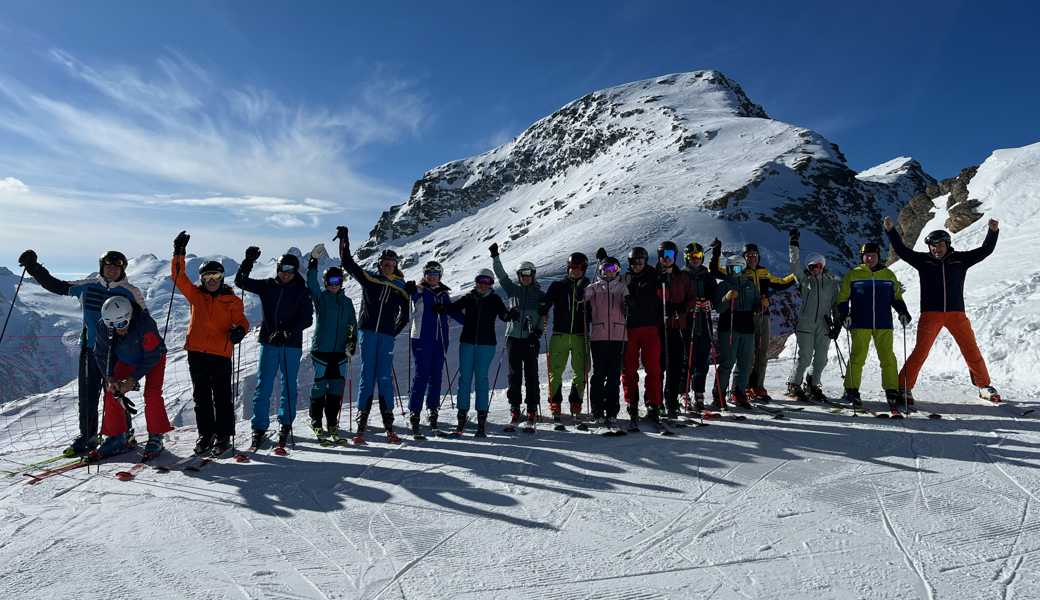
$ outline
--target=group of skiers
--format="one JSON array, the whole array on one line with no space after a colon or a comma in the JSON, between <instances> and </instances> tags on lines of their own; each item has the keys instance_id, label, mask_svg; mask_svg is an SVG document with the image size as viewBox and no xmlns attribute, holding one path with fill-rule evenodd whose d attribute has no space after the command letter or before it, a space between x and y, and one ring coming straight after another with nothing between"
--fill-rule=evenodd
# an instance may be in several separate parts
<instances>
[{"instance_id":1,"label":"group of skiers","mask_svg":"<svg viewBox=\"0 0 1040 600\"><path fill-rule=\"evenodd\" d=\"M419 281L406 281L394 250L383 250L373 271L362 269L351 255L347 227L337 228L341 264L317 273L324 243L313 247L304 277L295 254L278 258L275 278L249 278L261 249L250 246L235 276L236 287L259 296L263 318L259 330L260 354L252 410L252 447L260 446L269 430L269 397L280 372L277 453L289 440L296 411L296 379L302 358L303 332L314 323L310 352L315 377L310 393L310 425L322 443L339 441L339 419L349 357L362 352L354 443L363 443L370 412L376 402L388 440L395 443L393 361L396 337L410 323L408 342L415 367L408 404L413 435L421 439L421 415L425 404L430 427L439 432L440 389L450 346L448 317L461 324L456 435L463 433L474 397L478 437L485 434L490 397L489 370L497 349L496 320L505 321L510 431L526 416L524 428L532 431L540 412L539 356L550 313L553 325L547 341L549 409L555 428L564 429L563 376L569 360L572 376L566 407L580 430L589 428L580 418L587 387L591 416L608 433L617 432L622 392L631 422L640 418L639 367L645 372L642 399L648 420L676 419L682 411L725 410L728 402L744 408L771 400L764 385L770 341L770 301L774 293L799 284L802 302L795 333L798 352L784 392L798 401L825 400L821 384L829 348L844 327L850 332L851 349L842 398L858 410L862 372L871 339L880 358L883 386L891 411L914 410L913 387L935 338L943 327L950 328L982 397L999 402L964 310L963 289L966 270L993 252L998 234L998 222L991 220L983 247L967 252L954 252L949 233L939 230L926 235L929 253L913 252L904 246L889 217L884 224L894 253L920 272L921 314L915 349L900 372L893 349L893 309L903 329L912 321L894 273L883 265L879 243L861 246L861 264L847 273L839 285L821 253L811 253L801 265L799 230L790 231L790 275L778 278L762 265L758 246L750 243L723 260L720 240L709 243L710 261L700 243L687 244L680 269L678 246L669 240L658 245L656 265L640 246L628 251L626 268L602 248L596 252L595 282L588 277L589 259L578 251L569 256L566 273L543 292L533 263L519 262L512 278L504 267L497 243L490 246L491 268L478 269L470 291L452 301L441 264L427 261ZM103 457L125 451L136 444L130 418L136 408L126 395L143 381L148 432L146 458L163 451L163 435L172 430L161 396L167 349L140 291L126 280L127 257L113 250L100 257L98 276L75 282L58 281L28 249L18 261L48 292L79 297L83 312L79 381L80 433L65 452ZM230 450L235 424L231 356L248 331L242 300L224 281L224 266L215 260L202 263L194 286L185 273L188 234L175 237L171 277L192 308L186 344L199 436L193 452L220 455ZM360 317L343 288L348 274L361 286ZM716 366L711 402L705 398L709 360ZM106 391L99 437L98 397L103 386ZM496 278L507 299L494 292Z\"/></svg>"}]
</instances>

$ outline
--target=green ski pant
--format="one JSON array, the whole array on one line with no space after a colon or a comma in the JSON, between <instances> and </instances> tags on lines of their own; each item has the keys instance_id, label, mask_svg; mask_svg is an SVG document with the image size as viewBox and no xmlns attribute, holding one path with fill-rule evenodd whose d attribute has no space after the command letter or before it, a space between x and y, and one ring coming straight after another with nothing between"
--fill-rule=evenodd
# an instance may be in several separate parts
<instances>
[{"instance_id":1,"label":"green ski pant","mask_svg":"<svg viewBox=\"0 0 1040 600\"><path fill-rule=\"evenodd\" d=\"M550 338L548 347L549 357L549 371L550 399L551 410L561 412L563 375L569 355L571 367L573 371L571 393L569 399L570 405L570 412L580 412L585 389L587 358L587 339L585 335L577 334L567 334L554 332Z\"/></svg>"},{"instance_id":2,"label":"green ski pant","mask_svg":"<svg viewBox=\"0 0 1040 600\"><path fill-rule=\"evenodd\" d=\"M896 356L893 351L893 329L876 330L858 329L851 329L852 346L849 364L849 369L844 382L844 387L859 389L862 383L862 372L868 352L871 338L873 339L875 349L879 358L882 371L882 383L885 390L898 389L898 373Z\"/></svg>"}]
</instances>

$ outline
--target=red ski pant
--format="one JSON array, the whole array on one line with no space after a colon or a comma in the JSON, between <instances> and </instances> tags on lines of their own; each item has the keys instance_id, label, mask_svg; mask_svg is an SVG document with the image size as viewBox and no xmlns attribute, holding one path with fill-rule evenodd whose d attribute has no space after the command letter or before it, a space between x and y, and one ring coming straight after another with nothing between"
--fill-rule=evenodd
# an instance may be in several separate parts
<instances>
[{"instance_id":1,"label":"red ski pant","mask_svg":"<svg viewBox=\"0 0 1040 600\"><path fill-rule=\"evenodd\" d=\"M628 339L625 351L622 378L625 400L631 406L639 407L639 392L638 387L639 379L638 370L641 359L645 373L646 401L647 406L660 406L662 390L661 344L659 331L656 326L648 326L627 329Z\"/></svg>"},{"instance_id":2,"label":"red ski pant","mask_svg":"<svg viewBox=\"0 0 1040 600\"><path fill-rule=\"evenodd\" d=\"M909 389L913 389L920 371L937 336L944 327L948 329L957 343L971 373L976 386L981 387L990 385L991 380L984 360L978 347L972 327L964 312L949 312L927 311L922 313L918 324L916 344L899 375L899 383Z\"/></svg>"},{"instance_id":3,"label":"red ski pant","mask_svg":"<svg viewBox=\"0 0 1040 600\"><path fill-rule=\"evenodd\" d=\"M163 434L173 430L168 418L162 395L166 358L164 354L159 361L143 379L144 410L148 434ZM102 425L102 436L112 436L122 434L127 430L127 421L126 414L121 403L114 399L112 394L105 385L104 418ZM114 377L118 380L124 379L130 375L136 367L125 363L120 360L116 364L114 370Z\"/></svg>"}]
</instances>

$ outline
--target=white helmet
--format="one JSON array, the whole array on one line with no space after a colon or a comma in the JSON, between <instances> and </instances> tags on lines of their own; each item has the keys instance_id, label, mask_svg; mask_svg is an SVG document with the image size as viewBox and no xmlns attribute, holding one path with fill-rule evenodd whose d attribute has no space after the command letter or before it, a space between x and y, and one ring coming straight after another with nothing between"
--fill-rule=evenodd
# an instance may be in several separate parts
<instances>
[{"instance_id":1,"label":"white helmet","mask_svg":"<svg viewBox=\"0 0 1040 600\"><path fill-rule=\"evenodd\" d=\"M475 281L480 278L485 277L490 277L492 286L494 283L494 273L489 269L484 268L479 270L475 277Z\"/></svg>"},{"instance_id":2,"label":"white helmet","mask_svg":"<svg viewBox=\"0 0 1040 600\"><path fill-rule=\"evenodd\" d=\"M734 255L727 258L726 267L728 273L733 273L733 267L740 267L738 273L742 273L747 268L746 260L742 256Z\"/></svg>"},{"instance_id":3,"label":"white helmet","mask_svg":"<svg viewBox=\"0 0 1040 600\"><path fill-rule=\"evenodd\" d=\"M820 264L820 270L822 271L826 266L826 259L822 254L818 253L813 253L808 255L806 259L806 267L809 268L813 264Z\"/></svg>"},{"instance_id":4,"label":"white helmet","mask_svg":"<svg viewBox=\"0 0 1040 600\"><path fill-rule=\"evenodd\" d=\"M522 261L517 265L516 270L518 277L521 271L529 270L535 273L537 270L535 265L529 261Z\"/></svg>"},{"instance_id":5,"label":"white helmet","mask_svg":"<svg viewBox=\"0 0 1040 600\"><path fill-rule=\"evenodd\" d=\"M111 328L122 329L128 327L133 313L132 303L126 298L121 296L115 296L106 300L102 307L101 312L103 322Z\"/></svg>"}]
</instances>

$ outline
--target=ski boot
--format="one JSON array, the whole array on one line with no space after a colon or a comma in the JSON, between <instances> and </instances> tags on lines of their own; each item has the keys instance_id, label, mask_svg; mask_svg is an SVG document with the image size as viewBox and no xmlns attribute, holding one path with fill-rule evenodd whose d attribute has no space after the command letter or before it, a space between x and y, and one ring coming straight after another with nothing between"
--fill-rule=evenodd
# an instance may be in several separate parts
<instances>
[{"instance_id":1,"label":"ski boot","mask_svg":"<svg viewBox=\"0 0 1040 600\"><path fill-rule=\"evenodd\" d=\"M369 416L369 411L365 410L366 411L359 411L356 422L357 428L354 436L351 442L356 445L361 445L366 444L364 437L365 428L366 428Z\"/></svg>"},{"instance_id":2,"label":"ski boot","mask_svg":"<svg viewBox=\"0 0 1040 600\"><path fill-rule=\"evenodd\" d=\"M396 444L400 444L402 441L400 437L396 435L393 428L394 414L392 410L384 410L382 413L383 426L387 436L387 443Z\"/></svg>"},{"instance_id":3,"label":"ski boot","mask_svg":"<svg viewBox=\"0 0 1040 600\"><path fill-rule=\"evenodd\" d=\"M685 410L688 412L692 409L692 404L690 395L687 393L680 396L680 399Z\"/></svg>"},{"instance_id":4,"label":"ski boot","mask_svg":"<svg viewBox=\"0 0 1040 600\"><path fill-rule=\"evenodd\" d=\"M661 421L661 416L662 408L659 406L647 406L647 417L651 422L655 424L660 425Z\"/></svg>"},{"instance_id":5,"label":"ski boot","mask_svg":"<svg viewBox=\"0 0 1040 600\"><path fill-rule=\"evenodd\" d=\"M259 447L263 442L267 436L267 431L263 430L252 430L251 437L250 448L255 449Z\"/></svg>"},{"instance_id":6,"label":"ski boot","mask_svg":"<svg viewBox=\"0 0 1040 600\"><path fill-rule=\"evenodd\" d=\"M126 451L132 447L129 441L128 431L114 436L108 436L96 449L89 454L89 460L96 460L121 453Z\"/></svg>"},{"instance_id":7,"label":"ski boot","mask_svg":"<svg viewBox=\"0 0 1040 600\"><path fill-rule=\"evenodd\" d=\"M733 392L731 398L734 404L739 407L746 410L753 410L753 407L748 400L748 397L738 392Z\"/></svg>"},{"instance_id":8,"label":"ski boot","mask_svg":"<svg viewBox=\"0 0 1040 600\"><path fill-rule=\"evenodd\" d=\"M638 426L639 416L638 408L634 404L630 404L628 408L629 426L627 431L635 433L640 431Z\"/></svg>"},{"instance_id":9,"label":"ski boot","mask_svg":"<svg viewBox=\"0 0 1040 600\"><path fill-rule=\"evenodd\" d=\"M704 410L705 405L704 402L704 394L701 392L695 392L694 397L693 410L699 413Z\"/></svg>"},{"instance_id":10,"label":"ski boot","mask_svg":"<svg viewBox=\"0 0 1040 600\"><path fill-rule=\"evenodd\" d=\"M803 389L802 386L794 382L788 382L787 385L786 394L801 402L810 402L809 397Z\"/></svg>"},{"instance_id":11,"label":"ski boot","mask_svg":"<svg viewBox=\"0 0 1040 600\"><path fill-rule=\"evenodd\" d=\"M724 394L722 394L720 390L716 388L713 392L713 402L708 406L711 410L720 412L729 410L727 404Z\"/></svg>"},{"instance_id":12,"label":"ski boot","mask_svg":"<svg viewBox=\"0 0 1040 600\"><path fill-rule=\"evenodd\" d=\"M63 456L70 457L85 453L89 453L98 447L98 435L89 436L85 435L79 435L63 452Z\"/></svg>"},{"instance_id":13,"label":"ski boot","mask_svg":"<svg viewBox=\"0 0 1040 600\"><path fill-rule=\"evenodd\" d=\"M984 386L979 388L979 393L981 398L988 400L994 403L1001 403L1001 396L993 386Z\"/></svg>"},{"instance_id":14,"label":"ski boot","mask_svg":"<svg viewBox=\"0 0 1040 600\"><path fill-rule=\"evenodd\" d=\"M536 419L537 417L536 412L530 410L527 414L527 419L523 428L524 433L534 433L536 429Z\"/></svg>"},{"instance_id":15,"label":"ski boot","mask_svg":"<svg viewBox=\"0 0 1040 600\"><path fill-rule=\"evenodd\" d=\"M454 431L449 436L457 439L463 435L464 429L468 419L468 410L457 410L457 426Z\"/></svg>"},{"instance_id":16,"label":"ski boot","mask_svg":"<svg viewBox=\"0 0 1040 600\"><path fill-rule=\"evenodd\" d=\"M588 431L588 425L582 420L580 411L576 412L571 413L573 423L576 423L575 428L580 431Z\"/></svg>"},{"instance_id":17,"label":"ski boot","mask_svg":"<svg viewBox=\"0 0 1040 600\"><path fill-rule=\"evenodd\" d=\"M761 404L769 404L772 400L765 388L753 388L754 395L749 398Z\"/></svg>"},{"instance_id":18,"label":"ski boot","mask_svg":"<svg viewBox=\"0 0 1040 600\"><path fill-rule=\"evenodd\" d=\"M291 433L291 425L285 424L281 424L279 428L278 439L277 443L273 451L274 455L283 455L287 454L286 446L289 440Z\"/></svg>"},{"instance_id":19,"label":"ski boot","mask_svg":"<svg viewBox=\"0 0 1040 600\"><path fill-rule=\"evenodd\" d=\"M912 413L917 412L914 401L912 390L904 388L897 389L898 402L904 403L907 413Z\"/></svg>"},{"instance_id":20,"label":"ski boot","mask_svg":"<svg viewBox=\"0 0 1040 600\"><path fill-rule=\"evenodd\" d=\"M897 389L886 389L885 392L886 400L889 406L889 409L893 415L901 415L899 403L901 397Z\"/></svg>"},{"instance_id":21,"label":"ski boot","mask_svg":"<svg viewBox=\"0 0 1040 600\"><path fill-rule=\"evenodd\" d=\"M612 436L623 436L628 434L624 429L619 428L617 424L617 420L615 416L607 417L607 422L606 426L608 430Z\"/></svg>"},{"instance_id":22,"label":"ski boot","mask_svg":"<svg viewBox=\"0 0 1040 600\"><path fill-rule=\"evenodd\" d=\"M845 388L845 391L843 395L843 399L850 403L854 411L859 412L863 410L863 406L858 388Z\"/></svg>"},{"instance_id":23,"label":"ski boot","mask_svg":"<svg viewBox=\"0 0 1040 600\"><path fill-rule=\"evenodd\" d=\"M554 431L566 431L566 427L563 425L562 420L561 413L558 411L552 411L552 419L554 426Z\"/></svg>"},{"instance_id":24,"label":"ski boot","mask_svg":"<svg viewBox=\"0 0 1040 600\"><path fill-rule=\"evenodd\" d=\"M203 454L211 449L216 435L210 435L200 435L193 449L193 454L198 455Z\"/></svg>"},{"instance_id":25,"label":"ski boot","mask_svg":"<svg viewBox=\"0 0 1040 600\"><path fill-rule=\"evenodd\" d=\"M422 415L417 411L412 411L410 414L410 423L412 431L412 436L414 440L423 440L427 439L425 435L422 434L420 420Z\"/></svg>"},{"instance_id":26,"label":"ski boot","mask_svg":"<svg viewBox=\"0 0 1040 600\"><path fill-rule=\"evenodd\" d=\"M486 424L488 415L488 411L483 411L477 410L477 429L475 437L487 437L486 432Z\"/></svg>"},{"instance_id":27,"label":"ski boot","mask_svg":"<svg viewBox=\"0 0 1040 600\"><path fill-rule=\"evenodd\" d=\"M803 388L808 394L812 400L820 402L826 400L826 396L823 391L822 384L814 383L812 375L806 375Z\"/></svg>"},{"instance_id":28,"label":"ski boot","mask_svg":"<svg viewBox=\"0 0 1040 600\"><path fill-rule=\"evenodd\" d=\"M146 461L154 458L163 452L164 448L164 438L163 434L149 434L148 439L143 452L142 460Z\"/></svg>"},{"instance_id":29,"label":"ski boot","mask_svg":"<svg viewBox=\"0 0 1040 600\"><path fill-rule=\"evenodd\" d=\"M214 458L218 458L226 452L232 449L231 436L217 436L212 445L212 451L211 453Z\"/></svg>"}]
</instances>

